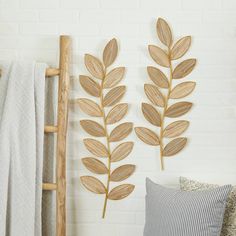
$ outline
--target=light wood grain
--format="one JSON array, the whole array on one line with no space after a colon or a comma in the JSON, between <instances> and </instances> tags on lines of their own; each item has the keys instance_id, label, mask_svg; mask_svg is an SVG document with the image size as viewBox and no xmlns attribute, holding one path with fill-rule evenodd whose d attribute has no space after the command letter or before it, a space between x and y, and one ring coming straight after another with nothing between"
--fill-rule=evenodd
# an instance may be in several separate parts
<instances>
[{"instance_id":1,"label":"light wood grain","mask_svg":"<svg viewBox=\"0 0 236 236\"><path fill-rule=\"evenodd\" d=\"M46 75L44 76L48 77L52 77L57 76L60 74L60 69L58 68L47 68L46 71Z\"/></svg>"},{"instance_id":2,"label":"light wood grain","mask_svg":"<svg viewBox=\"0 0 236 236\"><path fill-rule=\"evenodd\" d=\"M181 135L189 126L189 121L181 120L180 121L176 121L170 124L164 129L163 136L167 138L173 138Z\"/></svg>"},{"instance_id":3,"label":"light wood grain","mask_svg":"<svg viewBox=\"0 0 236 236\"><path fill-rule=\"evenodd\" d=\"M119 67L112 69L106 76L103 83L103 88L111 88L115 86L123 79L125 71L125 67Z\"/></svg>"},{"instance_id":4,"label":"light wood grain","mask_svg":"<svg viewBox=\"0 0 236 236\"><path fill-rule=\"evenodd\" d=\"M92 192L96 193L97 194L104 194L106 193L106 189L104 185L101 181L94 177L90 176L84 176L80 177L81 181L85 188Z\"/></svg>"},{"instance_id":5,"label":"light wood grain","mask_svg":"<svg viewBox=\"0 0 236 236\"><path fill-rule=\"evenodd\" d=\"M105 137L106 133L104 127L102 126L98 123L94 121L90 120L81 120L80 123L84 130L89 134L96 137Z\"/></svg>"},{"instance_id":6,"label":"light wood grain","mask_svg":"<svg viewBox=\"0 0 236 236\"><path fill-rule=\"evenodd\" d=\"M119 182L124 180L131 176L134 173L135 169L135 165L127 164L125 165L123 165L115 169L111 174L110 180L114 182Z\"/></svg>"},{"instance_id":7,"label":"light wood grain","mask_svg":"<svg viewBox=\"0 0 236 236\"><path fill-rule=\"evenodd\" d=\"M109 155L108 151L106 147L101 142L94 139L91 139L87 138L89 139L84 139L84 144L88 150L89 151L93 154L98 157L108 157Z\"/></svg>"},{"instance_id":8,"label":"light wood grain","mask_svg":"<svg viewBox=\"0 0 236 236\"><path fill-rule=\"evenodd\" d=\"M148 74L150 78L158 87L163 88L169 88L169 83L167 78L165 74L157 68L152 66L148 66L147 69Z\"/></svg>"},{"instance_id":9,"label":"light wood grain","mask_svg":"<svg viewBox=\"0 0 236 236\"><path fill-rule=\"evenodd\" d=\"M177 138L173 140L166 145L163 151L163 156L172 156L176 154L182 150L185 146L187 142L187 138Z\"/></svg>"},{"instance_id":10,"label":"light wood grain","mask_svg":"<svg viewBox=\"0 0 236 236\"><path fill-rule=\"evenodd\" d=\"M169 59L168 56L164 50L158 47L153 45L149 45L148 47L149 53L153 60L158 64L164 67L169 67L170 65Z\"/></svg>"},{"instance_id":11,"label":"light wood grain","mask_svg":"<svg viewBox=\"0 0 236 236\"><path fill-rule=\"evenodd\" d=\"M117 56L118 50L117 40L114 37L113 39L109 41L107 45L105 47L103 53L103 62L105 67L107 67L111 65L115 60Z\"/></svg>"},{"instance_id":12,"label":"light wood grain","mask_svg":"<svg viewBox=\"0 0 236 236\"><path fill-rule=\"evenodd\" d=\"M165 103L165 99L161 92L160 91L157 86L150 84L145 84L144 86L144 90L146 95L151 102L155 105L162 107L164 107Z\"/></svg>"},{"instance_id":13,"label":"light wood grain","mask_svg":"<svg viewBox=\"0 0 236 236\"><path fill-rule=\"evenodd\" d=\"M176 67L173 72L173 79L181 79L185 77L189 74L191 73L194 68L196 64L196 59L188 59L182 62L178 65Z\"/></svg>"},{"instance_id":14,"label":"light wood grain","mask_svg":"<svg viewBox=\"0 0 236 236\"><path fill-rule=\"evenodd\" d=\"M126 123L123 123L114 128L111 133L109 139L110 142L117 142L122 140L128 136L132 131L133 127L133 123L129 122L124 122Z\"/></svg>"},{"instance_id":15,"label":"light wood grain","mask_svg":"<svg viewBox=\"0 0 236 236\"><path fill-rule=\"evenodd\" d=\"M136 127L135 130L136 135L145 143L152 146L157 146L161 143L159 143L159 139L156 133L147 128L143 127Z\"/></svg>"},{"instance_id":16,"label":"light wood grain","mask_svg":"<svg viewBox=\"0 0 236 236\"><path fill-rule=\"evenodd\" d=\"M67 135L68 113L69 96L70 82L70 73L69 69L70 65L71 49L71 40L69 36L60 36L60 72L58 88L58 105L57 114L58 112L57 121L58 132L57 135L56 158L56 181L57 185L56 198L56 236L66 236L66 151Z\"/></svg>"},{"instance_id":17,"label":"light wood grain","mask_svg":"<svg viewBox=\"0 0 236 236\"><path fill-rule=\"evenodd\" d=\"M161 123L161 117L159 113L155 108L155 107L151 105L146 103L142 103L142 111L145 118L152 124L156 126L160 127Z\"/></svg>"},{"instance_id":18,"label":"light wood grain","mask_svg":"<svg viewBox=\"0 0 236 236\"><path fill-rule=\"evenodd\" d=\"M80 83L84 90L89 94L96 97L100 97L101 89L100 85L95 81L88 76L82 75L80 75Z\"/></svg>"},{"instance_id":19,"label":"light wood grain","mask_svg":"<svg viewBox=\"0 0 236 236\"><path fill-rule=\"evenodd\" d=\"M113 124L119 121L127 114L128 110L128 104L126 103L122 103L120 104L119 104L112 108L109 112L106 118L106 123L109 124Z\"/></svg>"},{"instance_id":20,"label":"light wood grain","mask_svg":"<svg viewBox=\"0 0 236 236\"><path fill-rule=\"evenodd\" d=\"M82 158L82 161L86 168L92 172L96 174L107 174L108 172L108 170L104 163L100 161L95 158L89 157L85 158Z\"/></svg>"},{"instance_id":21,"label":"light wood grain","mask_svg":"<svg viewBox=\"0 0 236 236\"><path fill-rule=\"evenodd\" d=\"M190 82L184 82L179 84L175 87L173 89L170 94L170 98L173 99L177 99L185 97L191 93L192 93L196 85L196 83L194 82L188 81Z\"/></svg>"},{"instance_id":22,"label":"light wood grain","mask_svg":"<svg viewBox=\"0 0 236 236\"><path fill-rule=\"evenodd\" d=\"M165 114L167 117L174 118L181 116L185 114L191 109L192 105L192 103L188 102L178 102L180 103L176 103L172 105L167 109Z\"/></svg>"},{"instance_id":23,"label":"light wood grain","mask_svg":"<svg viewBox=\"0 0 236 236\"><path fill-rule=\"evenodd\" d=\"M174 60L178 59L185 55L188 50L189 50L191 43L191 37L189 36L185 36L187 37L184 37L177 41L176 43L171 50L171 59Z\"/></svg>"},{"instance_id":24,"label":"light wood grain","mask_svg":"<svg viewBox=\"0 0 236 236\"><path fill-rule=\"evenodd\" d=\"M133 149L134 143L132 142L124 142L126 143L122 143L117 146L113 151L111 155L111 162L116 162L122 160L128 156L131 152Z\"/></svg>"},{"instance_id":25,"label":"light wood grain","mask_svg":"<svg viewBox=\"0 0 236 236\"><path fill-rule=\"evenodd\" d=\"M48 125L44 127L44 132L47 133L57 133L58 131L58 127L56 126L52 126Z\"/></svg>"},{"instance_id":26,"label":"light wood grain","mask_svg":"<svg viewBox=\"0 0 236 236\"><path fill-rule=\"evenodd\" d=\"M108 106L112 106L119 102L122 98L124 96L126 89L126 87L124 86L118 86L114 88L109 91L105 96L103 101L103 105L104 107Z\"/></svg>"},{"instance_id":27,"label":"light wood grain","mask_svg":"<svg viewBox=\"0 0 236 236\"><path fill-rule=\"evenodd\" d=\"M104 78L104 69L102 64L100 60L97 58L89 54L85 54L85 64L87 69L95 78L102 79Z\"/></svg>"},{"instance_id":28,"label":"light wood grain","mask_svg":"<svg viewBox=\"0 0 236 236\"><path fill-rule=\"evenodd\" d=\"M82 111L91 116L98 117L102 117L103 113L99 105L93 101L89 99L83 98L79 99L77 99L77 102Z\"/></svg>"},{"instance_id":29,"label":"light wood grain","mask_svg":"<svg viewBox=\"0 0 236 236\"><path fill-rule=\"evenodd\" d=\"M172 34L170 28L168 24L164 19L160 18L159 18L157 22L156 29L157 27L157 33L160 40L163 44L169 47L172 45Z\"/></svg>"},{"instance_id":30,"label":"light wood grain","mask_svg":"<svg viewBox=\"0 0 236 236\"><path fill-rule=\"evenodd\" d=\"M111 200L120 200L127 197L128 196L132 193L135 187L134 185L128 184L122 184L124 185L120 185L114 188L109 192L108 197Z\"/></svg>"},{"instance_id":31,"label":"light wood grain","mask_svg":"<svg viewBox=\"0 0 236 236\"><path fill-rule=\"evenodd\" d=\"M42 188L44 188L42 189L46 191L53 190L57 190L57 184L53 183L43 183Z\"/></svg>"}]
</instances>

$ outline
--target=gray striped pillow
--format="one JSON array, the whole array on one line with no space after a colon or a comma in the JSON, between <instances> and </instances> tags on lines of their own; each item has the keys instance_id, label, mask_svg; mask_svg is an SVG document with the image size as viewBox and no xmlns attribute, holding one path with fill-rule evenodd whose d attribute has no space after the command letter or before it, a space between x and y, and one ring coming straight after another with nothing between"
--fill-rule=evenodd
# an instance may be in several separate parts
<instances>
[{"instance_id":1,"label":"gray striped pillow","mask_svg":"<svg viewBox=\"0 0 236 236\"><path fill-rule=\"evenodd\" d=\"M150 179L146 179L146 189L147 193L146 198L146 221L144 231L144 236L218 236L220 235L223 219L227 197L232 188L229 184L212 190L201 191L197 192L187 192L175 189L170 189L154 183Z\"/></svg>"}]
</instances>

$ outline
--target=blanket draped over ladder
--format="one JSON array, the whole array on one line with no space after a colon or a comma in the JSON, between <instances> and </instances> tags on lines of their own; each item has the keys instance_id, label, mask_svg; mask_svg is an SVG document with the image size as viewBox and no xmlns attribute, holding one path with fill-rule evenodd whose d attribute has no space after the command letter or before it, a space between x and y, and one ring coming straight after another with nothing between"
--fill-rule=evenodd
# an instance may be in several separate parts
<instances>
[{"instance_id":1,"label":"blanket draped over ladder","mask_svg":"<svg viewBox=\"0 0 236 236\"><path fill-rule=\"evenodd\" d=\"M10 63L4 62L0 62L2 74L0 80L0 175L0 236L16 236L20 235L29 236L42 236L41 224L42 182L43 156L44 122L45 77L46 64L30 62L16 62Z\"/></svg>"}]
</instances>

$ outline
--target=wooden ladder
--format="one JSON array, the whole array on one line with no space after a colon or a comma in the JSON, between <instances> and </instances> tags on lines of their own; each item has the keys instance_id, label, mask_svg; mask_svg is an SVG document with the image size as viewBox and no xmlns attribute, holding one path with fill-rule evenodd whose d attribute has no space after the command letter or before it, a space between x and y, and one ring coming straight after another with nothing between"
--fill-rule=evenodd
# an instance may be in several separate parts
<instances>
[{"instance_id":1,"label":"wooden ladder","mask_svg":"<svg viewBox=\"0 0 236 236\"><path fill-rule=\"evenodd\" d=\"M58 98L57 121L57 126L47 125L45 127L45 133L57 133L56 159L56 183L43 183L43 190L56 190L56 236L66 236L66 142L67 132L68 114L69 92L70 77L69 70L70 59L71 49L71 40L69 36L64 36L64 35L60 37L60 55L59 68L48 68L46 71L46 77L59 76L58 91Z\"/></svg>"}]
</instances>

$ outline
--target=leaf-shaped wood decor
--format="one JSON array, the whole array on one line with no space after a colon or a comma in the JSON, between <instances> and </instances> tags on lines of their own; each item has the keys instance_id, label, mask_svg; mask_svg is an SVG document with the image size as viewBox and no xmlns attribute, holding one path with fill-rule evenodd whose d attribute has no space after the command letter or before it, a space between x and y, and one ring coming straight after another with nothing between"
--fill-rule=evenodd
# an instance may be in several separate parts
<instances>
[{"instance_id":1,"label":"leaf-shaped wood decor","mask_svg":"<svg viewBox=\"0 0 236 236\"><path fill-rule=\"evenodd\" d=\"M80 121L82 128L90 135L96 137L103 137L103 140L99 140L91 138L86 138L83 140L85 146L90 153L99 158L107 158L102 161L93 157L87 157L82 159L82 162L86 168L94 174L103 175L107 175L107 180L105 184L98 179L92 176L82 176L81 181L85 188L92 192L105 195L102 217L105 217L108 200L119 200L125 198L134 191L134 185L128 184L123 184L113 188L111 191L110 186L110 182L119 182L127 179L135 170L135 166L130 164L123 165L112 171L112 163L120 161L126 158L132 151L134 144L133 142L124 142L117 145L112 151L111 142L119 142L126 138L133 130L133 123L127 122L117 125L110 133L108 127L108 126L119 122L128 113L128 103L117 103L121 100L125 93L126 87L122 85L118 86L119 82L123 79L125 72L125 67L116 67L110 70L109 68L114 62L118 53L118 47L116 39L111 39L104 48L102 60L98 58L88 54L85 55L85 64L90 76L84 75L80 76L80 83L83 89L90 95L98 99L96 102L87 98L81 98L76 100L82 111L91 116L96 117L101 117L101 123L97 120L95 121L86 119ZM110 107L109 111L106 110Z\"/></svg>"},{"instance_id":2,"label":"leaf-shaped wood decor","mask_svg":"<svg viewBox=\"0 0 236 236\"><path fill-rule=\"evenodd\" d=\"M191 108L193 104L190 102L182 101L174 103L175 99L180 99L189 95L195 89L196 83L192 81L187 81L173 86L173 80L176 80L184 78L192 72L196 64L196 59L192 58L183 61L173 68L173 60L177 60L185 55L189 49L191 44L191 36L186 36L180 39L175 44L173 41L173 36L170 28L167 22L163 19L159 18L156 25L157 33L159 39L163 44L164 48L154 45L149 45L148 48L149 53L152 59L160 66L166 67L169 72L162 72L161 69L153 66L148 66L147 70L149 77L154 84L144 84L144 90L146 95L151 104L147 103L142 103L142 113L148 122L155 126L155 130L143 127L136 127L135 132L138 138L145 143L152 146L159 146L160 152L160 160L161 170L164 170L164 157L175 155L185 147L187 142L187 138L182 137L178 138L188 129L189 122L185 120L178 120L173 122L166 126L165 123L166 117L171 118L177 118L187 113ZM166 145L165 144L165 139L175 138Z\"/></svg>"}]
</instances>

